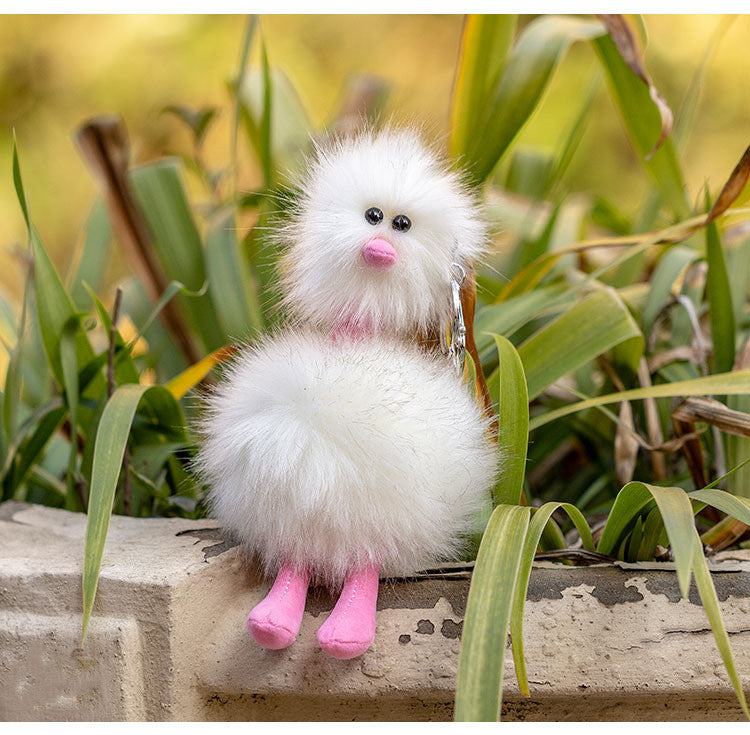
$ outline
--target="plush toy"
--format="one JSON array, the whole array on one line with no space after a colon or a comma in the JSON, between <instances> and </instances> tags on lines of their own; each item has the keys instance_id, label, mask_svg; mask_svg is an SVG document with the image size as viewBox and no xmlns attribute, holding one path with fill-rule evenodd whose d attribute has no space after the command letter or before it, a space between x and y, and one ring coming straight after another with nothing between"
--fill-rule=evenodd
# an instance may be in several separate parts
<instances>
[{"instance_id":1,"label":"plush toy","mask_svg":"<svg viewBox=\"0 0 750 735\"><path fill-rule=\"evenodd\" d=\"M246 623L255 641L268 648L281 649L293 643L299 633L309 584L323 584L341 592L334 609L318 631L319 646L335 658L348 659L362 654L373 642L379 576L405 575L456 557L487 506L496 472L496 447L491 443L487 412L480 409L452 363L427 337L452 331L449 348L460 353L458 285L485 244L485 229L476 203L455 174L410 131L389 130L365 133L320 147L309 169L290 219L279 232L286 249L281 269L284 301L291 319L283 330L243 350L228 368L226 378L208 397L198 464L210 488L211 513L260 559L275 581L269 593L251 612Z\"/></svg>"}]
</instances>

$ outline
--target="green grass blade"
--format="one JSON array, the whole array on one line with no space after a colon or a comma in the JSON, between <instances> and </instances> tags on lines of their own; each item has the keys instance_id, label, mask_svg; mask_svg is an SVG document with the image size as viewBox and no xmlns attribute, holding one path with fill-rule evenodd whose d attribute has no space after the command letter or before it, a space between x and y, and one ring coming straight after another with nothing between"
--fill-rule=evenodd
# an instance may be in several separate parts
<instances>
[{"instance_id":1,"label":"green grass blade","mask_svg":"<svg viewBox=\"0 0 750 735\"><path fill-rule=\"evenodd\" d=\"M634 370L643 350L643 337L635 321L617 293L612 289L606 288L592 293L533 335L520 346L518 352L521 358L527 378L530 399L534 398L555 381L615 346L627 342L632 347L631 366Z\"/></svg>"},{"instance_id":2,"label":"green grass blade","mask_svg":"<svg viewBox=\"0 0 750 735\"><path fill-rule=\"evenodd\" d=\"M713 364L714 372L721 373L732 371L735 359L735 325L733 304L730 285L724 253L718 227L715 221L710 223L706 229L706 253L708 265L707 283L712 342L713 346Z\"/></svg>"},{"instance_id":3,"label":"green grass blade","mask_svg":"<svg viewBox=\"0 0 750 735\"><path fill-rule=\"evenodd\" d=\"M15 494L17 489L24 481L30 469L45 448L49 440L56 431L67 413L67 408L55 405L43 411L31 435L17 447L17 451L9 452L9 460L16 460L12 463L6 462L6 471L10 473L8 480L3 479L3 484L7 482L11 496Z\"/></svg>"},{"instance_id":4,"label":"green grass blade","mask_svg":"<svg viewBox=\"0 0 750 735\"><path fill-rule=\"evenodd\" d=\"M660 487L643 484L648 488L657 504L667 535L674 558L678 579L683 596L687 597L690 583L690 575L693 562L692 557L692 547L695 530L693 509L689 498L683 489L678 487Z\"/></svg>"},{"instance_id":5,"label":"green grass blade","mask_svg":"<svg viewBox=\"0 0 750 735\"><path fill-rule=\"evenodd\" d=\"M607 74L611 91L631 140L656 184L665 202L677 217L683 219L689 215L690 209L685 195L683 177L671 139L666 139L658 150L646 161L646 156L651 152L661 133L662 121L658 108L651 99L647 85L629 68L608 33L594 39L593 43Z\"/></svg>"},{"instance_id":6,"label":"green grass blade","mask_svg":"<svg viewBox=\"0 0 750 735\"><path fill-rule=\"evenodd\" d=\"M656 319L663 308L672 298L672 293L676 282L680 281L686 271L699 257L699 253L686 247L676 246L669 249L659 260L650 279L647 300L642 312L641 320L645 333L650 333Z\"/></svg>"},{"instance_id":7,"label":"green grass blade","mask_svg":"<svg viewBox=\"0 0 750 735\"><path fill-rule=\"evenodd\" d=\"M497 444L502 467L501 477L494 491L494 504L519 504L521 497L525 473L528 439L528 400L525 375L519 356L512 344L506 338L494 334L499 358L499 404L498 413L501 418L498 424Z\"/></svg>"},{"instance_id":8,"label":"green grass blade","mask_svg":"<svg viewBox=\"0 0 750 735\"><path fill-rule=\"evenodd\" d=\"M464 155L476 130L479 115L488 95L495 87L514 37L517 16L509 14L470 14L466 18L462 36L460 59L457 67L452 100L450 155L458 159Z\"/></svg>"},{"instance_id":9,"label":"green grass blade","mask_svg":"<svg viewBox=\"0 0 750 735\"><path fill-rule=\"evenodd\" d=\"M727 461L728 465L736 468L743 463L746 459L750 459L750 437L728 434L726 438L727 450ZM750 464L745 464L737 469L737 473L731 483L732 492L736 495L750 498ZM750 395L743 395L731 396L726 400L729 408L750 414Z\"/></svg>"},{"instance_id":10,"label":"green grass blade","mask_svg":"<svg viewBox=\"0 0 750 735\"><path fill-rule=\"evenodd\" d=\"M630 390L599 396L567 405L532 418L529 425L531 431L554 420L592 407L647 398L673 397L709 395L739 395L750 393L750 369L663 384L659 384L644 388Z\"/></svg>"},{"instance_id":11,"label":"green grass blade","mask_svg":"<svg viewBox=\"0 0 750 735\"><path fill-rule=\"evenodd\" d=\"M137 336L127 348L124 341L117 328L113 336L115 340L114 369L115 384L120 385L124 383L140 383L140 378L138 370L131 353L132 345L139 340ZM96 307L103 330L109 336L112 324L111 317L101 301L94 292L90 290L90 295ZM109 362L108 347L96 359L93 365L84 366L79 373L79 381L83 389L88 373L96 364L101 363L102 367Z\"/></svg>"},{"instance_id":12,"label":"green grass blade","mask_svg":"<svg viewBox=\"0 0 750 735\"><path fill-rule=\"evenodd\" d=\"M474 325L477 348L483 359L487 351L495 352L495 344L492 334L500 334L507 337L536 316L543 310L566 294L568 289L566 284L555 284L550 286L541 287L534 290L498 304L489 304L480 308L477 312ZM560 311L567 305L565 300L558 301Z\"/></svg>"},{"instance_id":13,"label":"green grass blade","mask_svg":"<svg viewBox=\"0 0 750 735\"><path fill-rule=\"evenodd\" d=\"M526 596L534 558L539 543L553 513L559 508L564 509L574 523L581 537L584 549L595 550L590 528L583 514L572 504L560 502L549 502L534 510L524 543L518 575L514 592L511 612L510 629L515 669L520 691L526 696L530 695L526 671L523 638L523 615Z\"/></svg>"},{"instance_id":14,"label":"green grass blade","mask_svg":"<svg viewBox=\"0 0 750 735\"><path fill-rule=\"evenodd\" d=\"M660 537L664 527L658 507L654 507L646 516L643 526L643 532L641 541L636 556L636 561L647 561L653 559L654 554Z\"/></svg>"},{"instance_id":15,"label":"green grass blade","mask_svg":"<svg viewBox=\"0 0 750 735\"><path fill-rule=\"evenodd\" d=\"M620 490L611 509L597 547L598 552L609 555L614 555L625 533L633 523L635 518L652 502L652 496L647 487L642 482L630 483Z\"/></svg>"},{"instance_id":16,"label":"green grass blade","mask_svg":"<svg viewBox=\"0 0 750 735\"><path fill-rule=\"evenodd\" d=\"M729 639L722 617L719 603L703 551L702 545L698 532L694 528L692 553L693 557L692 563L695 582L714 635L715 640L725 666L726 670L745 716L750 720L750 714L731 650Z\"/></svg>"},{"instance_id":17,"label":"green grass blade","mask_svg":"<svg viewBox=\"0 0 750 735\"><path fill-rule=\"evenodd\" d=\"M484 112L466 151L465 161L475 182L480 183L488 177L538 104L555 68L571 44L577 41L590 40L604 33L604 27L597 21L569 16L543 16L532 21L525 27L509 54L494 91L488 94Z\"/></svg>"},{"instance_id":18,"label":"green grass blade","mask_svg":"<svg viewBox=\"0 0 750 735\"><path fill-rule=\"evenodd\" d=\"M511 603L516 583L522 549L529 522L530 508L521 506L501 505L494 509L481 543L468 596L459 663L454 717L456 721L498 721L500 709L504 658L506 646Z\"/></svg>"},{"instance_id":19,"label":"green grass blade","mask_svg":"<svg viewBox=\"0 0 750 735\"><path fill-rule=\"evenodd\" d=\"M260 126L260 151L265 187L268 191L273 185L273 173L272 128L272 107L273 103L272 80L265 41L261 37L261 50L263 89L263 105Z\"/></svg>"},{"instance_id":20,"label":"green grass blade","mask_svg":"<svg viewBox=\"0 0 750 735\"><path fill-rule=\"evenodd\" d=\"M727 492L721 490L709 488L705 488L700 490L689 493L690 498L711 506L730 516L731 516L750 526L750 498L744 497L739 497Z\"/></svg>"},{"instance_id":21,"label":"green grass blade","mask_svg":"<svg viewBox=\"0 0 750 735\"><path fill-rule=\"evenodd\" d=\"M511 278L521 270L545 255L549 251L553 234L558 223L561 207L559 205L553 208L540 235L536 238L522 240L514 250L514 254L504 269L504 274ZM533 179L539 179L535 175Z\"/></svg>"},{"instance_id":22,"label":"green grass blade","mask_svg":"<svg viewBox=\"0 0 750 735\"><path fill-rule=\"evenodd\" d=\"M180 411L170 393L161 386L147 386L127 383L116 390L107 403L102 414L96 434L83 563L83 611L82 644L85 639L97 589L103 554L117 485L125 449L133 420L139 404L145 396L152 408L164 414L163 424L180 426Z\"/></svg>"},{"instance_id":23,"label":"green grass blade","mask_svg":"<svg viewBox=\"0 0 750 735\"><path fill-rule=\"evenodd\" d=\"M22 377L21 368L22 364L24 340L27 318L29 291L31 287L30 277L28 277L24 286L24 295L15 344L11 353L6 374L3 397L3 426L4 448L12 444L14 439L17 425L18 407L21 399Z\"/></svg>"},{"instance_id":24,"label":"green grass blade","mask_svg":"<svg viewBox=\"0 0 750 735\"><path fill-rule=\"evenodd\" d=\"M228 211L219 215L210 226L206 234L206 243L204 255L210 295L215 307L223 332L224 342L248 337L263 330L264 322L261 303L257 291L241 255L238 241L234 211Z\"/></svg>"},{"instance_id":25,"label":"green grass blade","mask_svg":"<svg viewBox=\"0 0 750 735\"><path fill-rule=\"evenodd\" d=\"M166 288L128 345L130 351L135 345L145 334L153 324L159 315L175 295L180 294L187 298L195 298L202 297L208 290L208 281L206 281L198 291L191 291L181 282L173 280L169 282ZM104 317L102 312L101 303L93 292L91 292L92 297L96 304L104 325L108 330L110 321L109 316Z\"/></svg>"},{"instance_id":26,"label":"green grass blade","mask_svg":"<svg viewBox=\"0 0 750 735\"><path fill-rule=\"evenodd\" d=\"M135 198L149 228L154 249L168 279L178 281L193 292L200 292L206 280L201 240L180 177L180 170L174 160L168 159L145 165L130 172L130 180ZM191 298L179 295L178 303L189 324L197 332L207 352L222 345L220 330L216 329L217 317L210 297L205 294Z\"/></svg>"},{"instance_id":27,"label":"green grass blade","mask_svg":"<svg viewBox=\"0 0 750 735\"><path fill-rule=\"evenodd\" d=\"M17 142L14 128L12 134L13 139L12 148L12 170L14 186L19 203L27 228L31 230L31 224L28 206L25 195L25 191L23 185L17 148Z\"/></svg>"},{"instance_id":28,"label":"green grass blade","mask_svg":"<svg viewBox=\"0 0 750 735\"><path fill-rule=\"evenodd\" d=\"M637 516L635 524L628 538L626 548L624 559L627 562L632 563L636 561L644 536L644 524L642 516Z\"/></svg>"},{"instance_id":29,"label":"green grass blade","mask_svg":"<svg viewBox=\"0 0 750 735\"><path fill-rule=\"evenodd\" d=\"M92 209L87 221L84 242L79 257L74 265L74 273L68 284L71 297L77 309L85 309L88 303L87 291L84 284L88 284L92 288L96 290L99 286L110 256L110 246L112 242L112 231L105 203L99 199Z\"/></svg>"},{"instance_id":30,"label":"green grass blade","mask_svg":"<svg viewBox=\"0 0 750 735\"><path fill-rule=\"evenodd\" d=\"M238 195L238 176L239 172L238 159L238 135L242 106L239 92L243 86L253 40L258 21L258 15L254 14L248 17L246 30L244 35L238 70L234 99L234 107L230 143L230 162L232 174L233 190L233 197L236 201Z\"/></svg>"},{"instance_id":31,"label":"green grass blade","mask_svg":"<svg viewBox=\"0 0 750 735\"><path fill-rule=\"evenodd\" d=\"M61 280L28 215L28 208L24 192L17 152L14 145L13 154L13 171L17 195L27 223L34 265L34 283L39 325L44 349L54 376L60 386L64 384L60 354L60 337L67 321L75 315L73 304ZM76 342L77 357L79 364L83 364L94 358L94 352L83 330L78 330Z\"/></svg>"},{"instance_id":32,"label":"green grass blade","mask_svg":"<svg viewBox=\"0 0 750 735\"><path fill-rule=\"evenodd\" d=\"M159 319L154 319L147 328L140 330L148 344L148 352L141 357L145 367L152 368L155 372L156 382L163 383L183 370L188 364L177 344L170 333ZM146 325L156 309L140 281L135 276L123 281L122 313L127 314L135 325Z\"/></svg>"},{"instance_id":33,"label":"green grass blade","mask_svg":"<svg viewBox=\"0 0 750 735\"><path fill-rule=\"evenodd\" d=\"M549 177L549 183L553 188L558 187L573 158L583 136L591 112L594 108L594 102L601 83L598 73L590 82L586 91L581 100L578 111L570 125L559 149L556 153L554 166Z\"/></svg>"},{"instance_id":34,"label":"green grass blade","mask_svg":"<svg viewBox=\"0 0 750 735\"><path fill-rule=\"evenodd\" d=\"M730 285L732 294L735 324L742 324L745 307L748 296L748 284L750 284L750 239L745 239L727 255Z\"/></svg>"},{"instance_id":35,"label":"green grass blade","mask_svg":"<svg viewBox=\"0 0 750 735\"><path fill-rule=\"evenodd\" d=\"M242 86L239 90L242 122L250 145L263 169L264 158L269 164L264 146L271 145L272 172L299 172L310 145L309 132L314 126L297 90L282 69L270 67L267 71L270 84L266 82L263 68L247 70ZM266 98L268 90L272 90L271 109L267 116L270 120L270 130L262 133L264 113L267 109ZM262 193L254 201L255 205L268 199Z\"/></svg>"},{"instance_id":36,"label":"green grass blade","mask_svg":"<svg viewBox=\"0 0 750 735\"><path fill-rule=\"evenodd\" d=\"M605 554L612 554L619 546L633 522L637 520L653 498L657 506L667 534L674 557L678 579L683 596L687 596L689 588L692 562L692 550L694 530L694 516L690 499L683 489L676 487L659 487L636 481L626 484L618 494L599 542L598 551ZM642 533L633 543L632 553L636 554L641 545Z\"/></svg>"}]
</instances>

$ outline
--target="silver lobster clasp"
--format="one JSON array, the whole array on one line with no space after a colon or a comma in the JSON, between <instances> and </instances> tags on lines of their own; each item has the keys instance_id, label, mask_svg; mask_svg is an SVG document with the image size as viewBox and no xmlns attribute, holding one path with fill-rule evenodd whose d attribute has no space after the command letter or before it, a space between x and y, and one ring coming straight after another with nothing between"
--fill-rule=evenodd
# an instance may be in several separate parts
<instances>
[{"instance_id":1,"label":"silver lobster clasp","mask_svg":"<svg viewBox=\"0 0 750 735\"><path fill-rule=\"evenodd\" d=\"M455 261L451 266L452 270L450 283L451 291L450 315L445 329L441 330L441 347L443 354L447 356L453 364L457 374L462 375L464 367L466 344L466 330L460 296L461 287L466 277L466 273L463 267Z\"/></svg>"}]
</instances>

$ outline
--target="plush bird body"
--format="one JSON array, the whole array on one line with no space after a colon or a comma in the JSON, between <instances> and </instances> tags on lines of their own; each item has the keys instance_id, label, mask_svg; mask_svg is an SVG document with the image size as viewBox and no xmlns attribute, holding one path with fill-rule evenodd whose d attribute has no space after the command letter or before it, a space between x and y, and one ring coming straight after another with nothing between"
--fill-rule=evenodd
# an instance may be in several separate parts
<instances>
[{"instance_id":1,"label":"plush bird body","mask_svg":"<svg viewBox=\"0 0 750 735\"><path fill-rule=\"evenodd\" d=\"M362 134L318 149L290 221L278 232L285 249L282 285L290 322L283 330L241 351L207 401L198 465L211 489L211 511L277 578L269 593L247 618L250 632L261 645L277 649L293 643L299 630L308 586L313 581L342 590L339 602L317 634L322 648L337 658L353 658L373 643L378 576L404 575L455 557L486 511L497 469L496 449L489 437L489 420L444 354L418 346L414 335L440 332L450 313L450 280L458 265L464 269L483 250L485 235L477 204L454 174L410 131Z\"/></svg>"}]
</instances>

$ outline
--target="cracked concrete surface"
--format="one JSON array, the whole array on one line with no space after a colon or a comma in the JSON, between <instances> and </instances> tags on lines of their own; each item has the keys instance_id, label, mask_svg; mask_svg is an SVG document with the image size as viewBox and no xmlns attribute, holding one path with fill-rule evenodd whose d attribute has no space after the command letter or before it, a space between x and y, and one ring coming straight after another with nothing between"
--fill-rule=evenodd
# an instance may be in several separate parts
<instances>
[{"instance_id":1,"label":"cracked concrete surface","mask_svg":"<svg viewBox=\"0 0 750 735\"><path fill-rule=\"evenodd\" d=\"M270 587L211 520L113 518L103 562L100 586L85 648L80 650L82 556L85 516L16 502L0 505L0 720L450 720L468 580L459 578L383 582L379 596L375 645L359 659L339 662L321 653L314 634L335 602L324 590L312 590L298 641L285 651L267 651L256 646L245 633L244 618ZM511 655L505 657L504 720L733 720L742 718L698 598L681 599L673 571L666 565L629 565L574 568L540 562L532 572L525 619L525 642L531 697L522 698L515 683ZM733 552L714 565L714 578L736 660L747 692L750 682L750 554Z\"/></svg>"}]
</instances>

